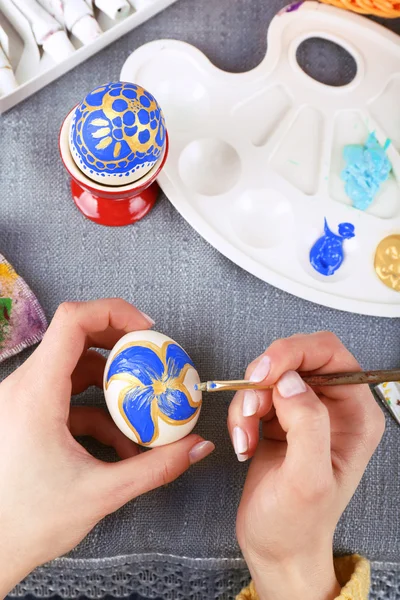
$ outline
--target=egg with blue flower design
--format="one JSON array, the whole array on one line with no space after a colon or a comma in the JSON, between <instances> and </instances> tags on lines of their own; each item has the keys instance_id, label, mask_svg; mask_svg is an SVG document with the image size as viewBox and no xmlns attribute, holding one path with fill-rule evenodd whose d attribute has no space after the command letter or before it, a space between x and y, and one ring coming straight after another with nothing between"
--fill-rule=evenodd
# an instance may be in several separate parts
<instances>
[{"instance_id":1,"label":"egg with blue flower design","mask_svg":"<svg viewBox=\"0 0 400 600\"><path fill-rule=\"evenodd\" d=\"M165 150L166 135L165 122L162 111L155 98L141 86L125 82L113 82L98 87L91 91L75 109L71 125L69 144L72 157L80 170L90 179L104 185L116 186L127 185L144 177L161 159Z\"/></svg>"},{"instance_id":2,"label":"egg with blue flower design","mask_svg":"<svg viewBox=\"0 0 400 600\"><path fill-rule=\"evenodd\" d=\"M156 331L140 331L127 334L116 344L110 353L104 372L104 390L106 402L110 413L115 423L126 436L142 446L153 447L165 445L181 439L191 432L199 417L202 400L202 393L194 388L200 379L192 361L184 349L170 338Z\"/></svg>"}]
</instances>

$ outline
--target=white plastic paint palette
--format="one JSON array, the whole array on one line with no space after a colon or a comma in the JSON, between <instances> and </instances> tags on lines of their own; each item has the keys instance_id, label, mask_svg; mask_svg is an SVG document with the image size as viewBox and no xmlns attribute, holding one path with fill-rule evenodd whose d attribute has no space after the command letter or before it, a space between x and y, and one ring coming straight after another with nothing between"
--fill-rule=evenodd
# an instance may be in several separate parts
<instances>
[{"instance_id":1,"label":"white plastic paint palette","mask_svg":"<svg viewBox=\"0 0 400 600\"><path fill-rule=\"evenodd\" d=\"M269 29L267 56L257 68L247 73L232 74L217 70L199 50L182 42L167 40L154 42L140 48L129 57L122 70L121 79L141 84L155 95L165 113L171 146L168 161L158 183L178 210L201 235L231 260L265 281L303 298L338 309L379 316L400 316L400 295L383 284L376 275L373 264L376 247L385 236L400 232L400 188L398 182L400 170L400 41L395 35L363 17L313 2L306 2L296 10L284 11L275 17ZM387 152L393 171L368 210L364 213L352 207L340 176L345 165L342 154L346 144L363 144L373 130L382 145L388 137L392 141ZM297 63L296 52L302 41L315 37L328 39L344 47L356 60L357 74L351 83L342 87L332 87L319 83L307 75ZM344 242L344 262L334 275L326 277L314 270L309 261L310 248L323 234L325 216L332 231L336 233L339 223L350 222L355 226L355 237Z\"/></svg>"}]
</instances>

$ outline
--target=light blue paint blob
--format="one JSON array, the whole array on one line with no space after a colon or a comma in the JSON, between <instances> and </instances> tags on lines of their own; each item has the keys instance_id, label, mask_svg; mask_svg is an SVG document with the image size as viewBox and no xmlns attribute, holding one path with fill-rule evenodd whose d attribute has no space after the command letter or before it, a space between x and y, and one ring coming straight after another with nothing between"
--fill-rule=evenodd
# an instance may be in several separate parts
<instances>
[{"instance_id":1,"label":"light blue paint blob","mask_svg":"<svg viewBox=\"0 0 400 600\"><path fill-rule=\"evenodd\" d=\"M340 223L338 229L338 234L333 233L330 229L325 218L324 227L324 235L318 239L311 249L309 257L310 263L316 271L325 276L333 275L340 267L344 259L343 246L344 239L349 239L355 236L354 227L351 223Z\"/></svg>"},{"instance_id":2,"label":"light blue paint blob","mask_svg":"<svg viewBox=\"0 0 400 600\"><path fill-rule=\"evenodd\" d=\"M379 143L374 132L372 132L367 139L365 146L359 145L348 145L344 147L343 155L347 165L342 172L341 177L345 183L345 189L346 193L352 201L354 207L361 210L366 210L373 201L382 183L386 181L392 168L391 164L385 152L391 141L387 140L383 148Z\"/></svg>"},{"instance_id":3,"label":"light blue paint blob","mask_svg":"<svg viewBox=\"0 0 400 600\"><path fill-rule=\"evenodd\" d=\"M199 384L195 384L194 387L195 391L199 391Z\"/></svg>"}]
</instances>

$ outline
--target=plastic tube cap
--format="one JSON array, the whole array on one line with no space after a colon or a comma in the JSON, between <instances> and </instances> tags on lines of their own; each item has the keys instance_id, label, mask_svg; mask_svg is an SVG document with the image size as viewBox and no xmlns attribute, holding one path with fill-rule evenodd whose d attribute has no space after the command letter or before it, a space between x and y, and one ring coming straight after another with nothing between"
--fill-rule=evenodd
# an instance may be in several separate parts
<instances>
[{"instance_id":1,"label":"plastic tube cap","mask_svg":"<svg viewBox=\"0 0 400 600\"><path fill-rule=\"evenodd\" d=\"M84 44L87 44L98 38L102 33L101 29L94 17L88 15L83 17L75 23L71 30L73 34L78 40Z\"/></svg>"},{"instance_id":2,"label":"plastic tube cap","mask_svg":"<svg viewBox=\"0 0 400 600\"><path fill-rule=\"evenodd\" d=\"M65 31L59 30L54 33L47 38L43 43L43 47L44 51L48 53L52 57L55 62L60 63L75 52L75 49L68 37Z\"/></svg>"}]
</instances>

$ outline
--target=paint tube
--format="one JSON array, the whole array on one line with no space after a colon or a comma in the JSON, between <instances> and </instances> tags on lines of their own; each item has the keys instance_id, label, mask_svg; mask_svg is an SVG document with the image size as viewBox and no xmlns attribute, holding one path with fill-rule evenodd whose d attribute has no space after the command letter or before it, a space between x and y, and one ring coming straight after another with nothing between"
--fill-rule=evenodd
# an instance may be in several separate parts
<instances>
[{"instance_id":1,"label":"paint tube","mask_svg":"<svg viewBox=\"0 0 400 600\"><path fill-rule=\"evenodd\" d=\"M130 3L136 11L139 11L147 6L148 6L151 1L152 0L129 0Z\"/></svg>"},{"instance_id":2,"label":"paint tube","mask_svg":"<svg viewBox=\"0 0 400 600\"><path fill-rule=\"evenodd\" d=\"M15 78L12 68L8 59L4 51L0 45L0 97L9 93L16 89L19 86Z\"/></svg>"},{"instance_id":3,"label":"paint tube","mask_svg":"<svg viewBox=\"0 0 400 600\"><path fill-rule=\"evenodd\" d=\"M43 50L49 54L55 62L61 62L76 51L61 25L34 0L11 0L22 13L29 22L38 45L43 47Z\"/></svg>"},{"instance_id":4,"label":"paint tube","mask_svg":"<svg viewBox=\"0 0 400 600\"><path fill-rule=\"evenodd\" d=\"M381 401L384 406L386 407L398 424L400 424L400 382L389 382L375 386L374 390L376 394Z\"/></svg>"},{"instance_id":5,"label":"paint tube","mask_svg":"<svg viewBox=\"0 0 400 600\"><path fill-rule=\"evenodd\" d=\"M74 35L82 43L86 45L101 35L102 31L94 17L93 11L84 0L38 0L42 7L57 19L57 21Z\"/></svg>"},{"instance_id":6,"label":"paint tube","mask_svg":"<svg viewBox=\"0 0 400 600\"><path fill-rule=\"evenodd\" d=\"M103 12L110 18L114 20L125 18L130 12L130 6L127 0L94 0L96 7Z\"/></svg>"}]
</instances>

